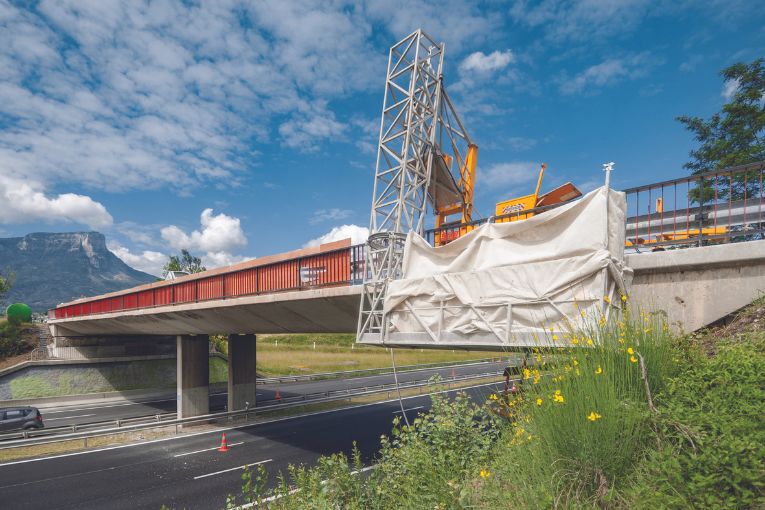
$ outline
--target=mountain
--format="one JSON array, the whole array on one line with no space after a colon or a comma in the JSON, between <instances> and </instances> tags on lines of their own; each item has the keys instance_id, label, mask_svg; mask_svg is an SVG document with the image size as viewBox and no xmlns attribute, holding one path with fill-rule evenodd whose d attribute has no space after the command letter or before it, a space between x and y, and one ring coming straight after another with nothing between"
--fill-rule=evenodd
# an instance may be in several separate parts
<instances>
[{"instance_id":1,"label":"mountain","mask_svg":"<svg viewBox=\"0 0 765 510\"><path fill-rule=\"evenodd\" d=\"M156 277L132 268L107 249L104 235L97 232L76 232L72 233L33 233L19 238L0 238L0 269L4 273L9 269L16 273L15 285L5 299L6 303L19 302L27 303L35 311L42 312L54 307L59 303L85 296L90 296L119 290L155 281Z\"/></svg>"}]
</instances>

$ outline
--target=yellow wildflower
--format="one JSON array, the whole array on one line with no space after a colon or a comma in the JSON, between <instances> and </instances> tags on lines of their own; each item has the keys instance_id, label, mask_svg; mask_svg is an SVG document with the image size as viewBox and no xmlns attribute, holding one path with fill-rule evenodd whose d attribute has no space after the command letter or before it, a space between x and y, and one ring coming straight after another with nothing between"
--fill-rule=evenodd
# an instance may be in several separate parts
<instances>
[{"instance_id":1,"label":"yellow wildflower","mask_svg":"<svg viewBox=\"0 0 765 510\"><path fill-rule=\"evenodd\" d=\"M633 355L634 353L634 351L632 347L628 347L627 349L627 353L630 355Z\"/></svg>"},{"instance_id":2,"label":"yellow wildflower","mask_svg":"<svg viewBox=\"0 0 765 510\"><path fill-rule=\"evenodd\" d=\"M580 371L579 368L577 368L575 369L575 373L578 377L580 375Z\"/></svg>"},{"instance_id":3,"label":"yellow wildflower","mask_svg":"<svg viewBox=\"0 0 765 510\"><path fill-rule=\"evenodd\" d=\"M598 375L602 374L603 370L602 370L601 366L598 366L595 371L595 374Z\"/></svg>"},{"instance_id":4,"label":"yellow wildflower","mask_svg":"<svg viewBox=\"0 0 765 510\"><path fill-rule=\"evenodd\" d=\"M626 303L627 301L627 296L624 294L622 294L621 297L622 302Z\"/></svg>"},{"instance_id":5,"label":"yellow wildflower","mask_svg":"<svg viewBox=\"0 0 765 510\"><path fill-rule=\"evenodd\" d=\"M639 360L634 356L630 356L630 358L629 358L631 362L635 363Z\"/></svg>"},{"instance_id":6,"label":"yellow wildflower","mask_svg":"<svg viewBox=\"0 0 765 510\"><path fill-rule=\"evenodd\" d=\"M498 398L496 394L492 393L489 397L490 400L497 400L497 398Z\"/></svg>"},{"instance_id":7,"label":"yellow wildflower","mask_svg":"<svg viewBox=\"0 0 765 510\"><path fill-rule=\"evenodd\" d=\"M558 340L558 336L554 334L552 337L553 342L554 341L557 341Z\"/></svg>"},{"instance_id":8,"label":"yellow wildflower","mask_svg":"<svg viewBox=\"0 0 765 510\"><path fill-rule=\"evenodd\" d=\"M592 411L587 417L588 420L592 422L596 421L602 417L601 415L594 411Z\"/></svg>"},{"instance_id":9,"label":"yellow wildflower","mask_svg":"<svg viewBox=\"0 0 765 510\"><path fill-rule=\"evenodd\" d=\"M487 478L491 476L491 472L487 469L481 469L480 473L479 473L481 478Z\"/></svg>"},{"instance_id":10,"label":"yellow wildflower","mask_svg":"<svg viewBox=\"0 0 765 510\"><path fill-rule=\"evenodd\" d=\"M610 298L608 296L604 296L603 299L607 304L610 304L611 302Z\"/></svg>"},{"instance_id":11,"label":"yellow wildflower","mask_svg":"<svg viewBox=\"0 0 765 510\"><path fill-rule=\"evenodd\" d=\"M587 341L588 346L592 346L593 344L593 340L590 338L588 338Z\"/></svg>"},{"instance_id":12,"label":"yellow wildflower","mask_svg":"<svg viewBox=\"0 0 765 510\"><path fill-rule=\"evenodd\" d=\"M586 313L583 309L581 312L580 310L580 313L583 318L586 317Z\"/></svg>"},{"instance_id":13,"label":"yellow wildflower","mask_svg":"<svg viewBox=\"0 0 765 510\"><path fill-rule=\"evenodd\" d=\"M529 379L531 375L531 371L527 368L525 368L523 369L524 379Z\"/></svg>"},{"instance_id":14,"label":"yellow wildflower","mask_svg":"<svg viewBox=\"0 0 765 510\"><path fill-rule=\"evenodd\" d=\"M543 399L541 398L537 398L536 402L537 406L541 406L543 402Z\"/></svg>"},{"instance_id":15,"label":"yellow wildflower","mask_svg":"<svg viewBox=\"0 0 765 510\"><path fill-rule=\"evenodd\" d=\"M574 366L578 366L579 363L578 362L576 358L573 358L573 364Z\"/></svg>"},{"instance_id":16,"label":"yellow wildflower","mask_svg":"<svg viewBox=\"0 0 765 510\"><path fill-rule=\"evenodd\" d=\"M651 328L646 328L645 330L644 328L644 333L647 334L651 332Z\"/></svg>"},{"instance_id":17,"label":"yellow wildflower","mask_svg":"<svg viewBox=\"0 0 765 510\"><path fill-rule=\"evenodd\" d=\"M558 403L564 403L564 397L561 393L560 390L556 390L555 394L553 396L553 400Z\"/></svg>"},{"instance_id":18,"label":"yellow wildflower","mask_svg":"<svg viewBox=\"0 0 765 510\"><path fill-rule=\"evenodd\" d=\"M572 337L571 343L575 345L579 344L578 343L578 340L575 336L573 339Z\"/></svg>"},{"instance_id":19,"label":"yellow wildflower","mask_svg":"<svg viewBox=\"0 0 765 510\"><path fill-rule=\"evenodd\" d=\"M621 337L618 339L619 343L622 343L622 345L625 341L623 337Z\"/></svg>"},{"instance_id":20,"label":"yellow wildflower","mask_svg":"<svg viewBox=\"0 0 765 510\"><path fill-rule=\"evenodd\" d=\"M599 324L601 327L605 326L606 322L605 316L601 316L599 320Z\"/></svg>"}]
</instances>

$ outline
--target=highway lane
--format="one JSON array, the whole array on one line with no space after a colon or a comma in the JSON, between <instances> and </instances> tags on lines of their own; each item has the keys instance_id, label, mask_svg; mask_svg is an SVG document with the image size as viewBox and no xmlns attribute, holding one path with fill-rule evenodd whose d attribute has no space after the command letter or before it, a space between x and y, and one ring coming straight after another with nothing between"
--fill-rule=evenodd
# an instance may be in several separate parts
<instances>
[{"instance_id":1,"label":"highway lane","mask_svg":"<svg viewBox=\"0 0 765 510\"><path fill-rule=\"evenodd\" d=\"M45 425L51 427L78 425L103 421L113 421L176 412L176 401L173 397L158 400L133 402L127 401L110 402L101 404L96 402L71 406L41 407ZM393 383L394 379L392 374L379 375L339 379L330 379L258 385L257 398L263 406L273 403L277 390L283 398L295 396L354 389ZM399 382L406 382L427 379L437 374L446 380L453 374L460 376L477 374L503 369L507 365L507 361L479 363L443 368L433 368L399 373ZM224 411L227 401L226 392L210 395L210 412Z\"/></svg>"},{"instance_id":2,"label":"highway lane","mask_svg":"<svg viewBox=\"0 0 765 510\"><path fill-rule=\"evenodd\" d=\"M349 453L355 440L363 454L365 462L371 462L379 446L379 438L390 431L392 418L400 412L398 400L321 413L309 416L283 419L277 421L226 430L230 451L225 453L217 452L221 431L217 430L158 441L35 460L0 464L0 501L5 509L31 509L46 508L79 509L87 508L114 509L158 508L164 504L172 508L207 509L224 508L226 495L240 492L242 466L261 462L269 470L272 485L275 473L286 470L289 464L313 464L320 455L341 452ZM404 399L405 409L412 409L410 417L429 408L430 400L426 395ZM493 385L470 389L471 397L483 399L502 384Z\"/></svg>"}]
</instances>

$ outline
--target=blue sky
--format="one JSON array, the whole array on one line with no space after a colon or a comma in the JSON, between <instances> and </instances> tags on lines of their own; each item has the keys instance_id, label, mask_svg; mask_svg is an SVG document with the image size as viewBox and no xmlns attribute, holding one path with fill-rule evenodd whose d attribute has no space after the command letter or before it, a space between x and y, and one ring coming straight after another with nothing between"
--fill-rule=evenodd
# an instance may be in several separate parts
<instances>
[{"instance_id":1,"label":"blue sky","mask_svg":"<svg viewBox=\"0 0 765 510\"><path fill-rule=\"evenodd\" d=\"M531 191L541 161L549 165L543 190L570 180L586 191L602 183L601 163L615 161L614 187L622 188L681 175L694 140L673 118L683 114L708 116L718 110L734 87L719 80L718 70L737 61L750 61L765 54L765 13L745 0L658 1L630 0L468 2L419 0L292 2L126 2L101 0L0 2L0 236L18 236L37 231L99 230L106 235L111 250L134 267L157 274L168 255L187 247L211 267L352 235L361 241L368 226L381 102L389 46L419 27L446 44L445 83L470 133L480 147L476 210L489 216L495 202Z\"/></svg>"}]
</instances>

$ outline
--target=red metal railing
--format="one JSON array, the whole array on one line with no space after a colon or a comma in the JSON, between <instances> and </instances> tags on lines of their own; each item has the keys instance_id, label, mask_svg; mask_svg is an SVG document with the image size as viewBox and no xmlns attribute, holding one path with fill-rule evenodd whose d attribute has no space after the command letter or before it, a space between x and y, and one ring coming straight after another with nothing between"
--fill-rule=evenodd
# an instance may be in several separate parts
<instances>
[{"instance_id":1,"label":"red metal railing","mask_svg":"<svg viewBox=\"0 0 765 510\"><path fill-rule=\"evenodd\" d=\"M162 282L151 287L121 293L117 295L87 299L60 306L47 312L50 319L60 319L123 311L247 296L324 287L360 284L364 277L364 245L354 245L349 247L242 269L219 273L209 276L193 277L176 282Z\"/></svg>"}]
</instances>

